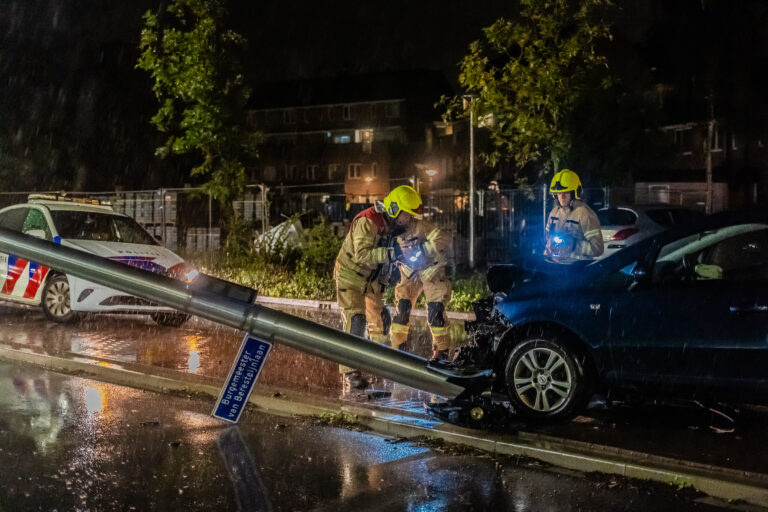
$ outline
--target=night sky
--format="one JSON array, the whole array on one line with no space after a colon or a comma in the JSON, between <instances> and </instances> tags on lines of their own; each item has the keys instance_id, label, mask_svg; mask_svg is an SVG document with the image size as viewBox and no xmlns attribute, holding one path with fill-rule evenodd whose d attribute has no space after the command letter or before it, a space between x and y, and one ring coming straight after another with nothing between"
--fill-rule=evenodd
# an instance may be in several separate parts
<instances>
[{"instance_id":1,"label":"night sky","mask_svg":"<svg viewBox=\"0 0 768 512\"><path fill-rule=\"evenodd\" d=\"M159 139L149 121L156 108L148 75L135 67L142 12L159 5L153 1L107 2L99 0L0 0L0 187L5 189L74 188L93 190L123 186L128 188L180 185L189 166L182 162L160 162L152 155ZM238 0L229 3L233 27L249 40L246 69L252 83L407 69L440 69L455 86L459 62L471 41L480 37L481 28L516 10L516 2L499 0L469 1L452 0L327 2ZM736 108L755 110L755 101L762 101L765 81L766 2L624 0L617 15L614 41L609 50L616 69L626 80L643 85L666 79L685 85L692 97L700 91L701 76L715 73L718 81L736 93L729 95ZM710 18L701 14L705 5Z\"/></svg>"}]
</instances>

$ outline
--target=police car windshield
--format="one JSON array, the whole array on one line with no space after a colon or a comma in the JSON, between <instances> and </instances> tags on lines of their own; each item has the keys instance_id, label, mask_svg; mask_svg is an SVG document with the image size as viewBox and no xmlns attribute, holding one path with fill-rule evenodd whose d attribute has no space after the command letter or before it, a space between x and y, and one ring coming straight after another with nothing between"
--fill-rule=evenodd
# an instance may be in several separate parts
<instances>
[{"instance_id":1,"label":"police car windshield","mask_svg":"<svg viewBox=\"0 0 768 512\"><path fill-rule=\"evenodd\" d=\"M151 245L159 245L156 241L139 225L132 218L96 212L81 211L53 210L51 215L58 234L64 239L88 240Z\"/></svg>"}]
</instances>

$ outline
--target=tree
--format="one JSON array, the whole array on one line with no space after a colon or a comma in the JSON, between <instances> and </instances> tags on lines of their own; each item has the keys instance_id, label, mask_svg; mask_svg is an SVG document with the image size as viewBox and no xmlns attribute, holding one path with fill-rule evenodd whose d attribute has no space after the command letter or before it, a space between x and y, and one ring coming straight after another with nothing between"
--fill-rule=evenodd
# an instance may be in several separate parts
<instances>
[{"instance_id":1,"label":"tree","mask_svg":"<svg viewBox=\"0 0 768 512\"><path fill-rule=\"evenodd\" d=\"M483 39L471 43L469 51L460 64L459 81L465 94L474 97L469 103L479 121L493 119L489 126L492 149L483 155L491 166L511 159L519 173L527 164L535 164L539 175L547 171L550 164L556 169L570 151L574 137L569 119L580 99L586 92L609 88L611 80L607 72L606 59L597 52L599 41L610 38L609 26L601 17L611 0L521 0L519 16L514 19L500 19L483 30ZM460 97L442 100L450 113L458 110Z\"/></svg>"},{"instance_id":2,"label":"tree","mask_svg":"<svg viewBox=\"0 0 768 512\"><path fill-rule=\"evenodd\" d=\"M155 151L158 156L196 154L203 160L191 170L191 175L207 178L202 187L214 196L224 206L230 205L233 199L243 192L246 180L245 165L248 159L255 156L258 135L247 130L245 120L245 107L251 93L240 69L238 55L245 45L245 39L233 31L225 28L226 11L221 0L173 0L157 14L148 11L144 16L145 25L141 33L139 67L150 73L153 80L153 91L161 107L151 120L156 128L167 135L166 142ZM230 223L236 222L234 214L230 212Z\"/></svg>"}]
</instances>

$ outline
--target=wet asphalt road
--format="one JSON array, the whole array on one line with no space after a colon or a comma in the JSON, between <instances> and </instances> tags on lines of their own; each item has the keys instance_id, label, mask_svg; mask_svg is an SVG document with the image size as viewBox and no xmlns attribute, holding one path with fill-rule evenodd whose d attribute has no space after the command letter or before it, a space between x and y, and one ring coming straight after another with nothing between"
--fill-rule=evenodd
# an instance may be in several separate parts
<instances>
[{"instance_id":1,"label":"wet asphalt road","mask_svg":"<svg viewBox=\"0 0 768 512\"><path fill-rule=\"evenodd\" d=\"M0 345L66 357L80 354L120 361L150 365L224 379L243 335L238 331L195 319L178 329L159 327L147 316L93 316L73 325L60 325L48 322L36 308L22 308L0 304L0 318L4 319L0 333ZM565 425L531 426L524 429L529 432L626 449L661 456L768 474L768 460L765 449L768 444L768 411L747 409L739 412L735 426L725 422L709 411L689 406L679 407L641 405L630 406L620 404L605 410L593 410ZM267 389L288 389L331 398L339 397L341 389L336 364L278 345L272 352L257 385ZM396 386L392 401L376 401L379 406L423 410L421 403L430 396L404 386ZM423 318L414 318L408 350L424 356L429 353L428 330ZM294 313L336 327L340 326L337 314L294 310ZM451 328L459 344L463 322L453 322Z\"/></svg>"},{"instance_id":2,"label":"wet asphalt road","mask_svg":"<svg viewBox=\"0 0 768 512\"><path fill-rule=\"evenodd\" d=\"M249 408L237 428L210 417L211 401L185 396L162 395L0 362L0 502L0 511L226 510L431 511L503 510L526 511L642 511L721 510L718 504L687 491L677 492L670 486L562 471L521 459L493 459L479 453L451 453L434 447L321 424L311 420L270 416Z\"/></svg>"}]
</instances>

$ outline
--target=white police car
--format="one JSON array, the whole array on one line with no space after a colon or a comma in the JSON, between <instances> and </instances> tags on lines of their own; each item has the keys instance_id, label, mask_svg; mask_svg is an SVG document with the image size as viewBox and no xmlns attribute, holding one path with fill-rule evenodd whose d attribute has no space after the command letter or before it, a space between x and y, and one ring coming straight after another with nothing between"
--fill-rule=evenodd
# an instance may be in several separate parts
<instances>
[{"instance_id":1,"label":"white police car","mask_svg":"<svg viewBox=\"0 0 768 512\"><path fill-rule=\"evenodd\" d=\"M115 212L109 203L88 199L32 194L27 203L11 206L0 210L0 226L154 272L189 281L198 273L177 255L162 246L132 218ZM188 319L188 315L82 279L64 274L13 255L0 253L0 299L31 305L40 305L46 316L56 322L65 323L77 320L81 313L91 312L116 313L147 313L160 325L179 327Z\"/></svg>"}]
</instances>

